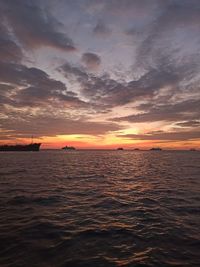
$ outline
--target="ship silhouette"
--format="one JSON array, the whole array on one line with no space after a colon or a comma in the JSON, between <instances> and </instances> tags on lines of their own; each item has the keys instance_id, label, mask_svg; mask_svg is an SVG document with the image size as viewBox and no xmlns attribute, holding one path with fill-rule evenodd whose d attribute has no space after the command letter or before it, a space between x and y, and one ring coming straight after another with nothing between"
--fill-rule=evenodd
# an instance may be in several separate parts
<instances>
[{"instance_id":1,"label":"ship silhouette","mask_svg":"<svg viewBox=\"0 0 200 267\"><path fill-rule=\"evenodd\" d=\"M65 150L75 150L76 148L72 146L66 146L61 149Z\"/></svg>"},{"instance_id":2,"label":"ship silhouette","mask_svg":"<svg viewBox=\"0 0 200 267\"><path fill-rule=\"evenodd\" d=\"M162 149L158 147L154 147L149 150L151 151L161 151Z\"/></svg>"},{"instance_id":3,"label":"ship silhouette","mask_svg":"<svg viewBox=\"0 0 200 267\"><path fill-rule=\"evenodd\" d=\"M32 143L30 144L25 144L9 145L1 145L0 147L0 151L39 151L40 149L41 143Z\"/></svg>"}]
</instances>

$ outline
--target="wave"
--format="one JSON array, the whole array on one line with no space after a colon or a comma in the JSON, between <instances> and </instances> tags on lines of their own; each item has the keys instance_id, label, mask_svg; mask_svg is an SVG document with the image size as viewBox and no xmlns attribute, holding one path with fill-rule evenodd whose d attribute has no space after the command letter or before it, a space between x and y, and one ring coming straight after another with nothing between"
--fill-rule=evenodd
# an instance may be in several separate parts
<instances>
[{"instance_id":1,"label":"wave","mask_svg":"<svg viewBox=\"0 0 200 267\"><path fill-rule=\"evenodd\" d=\"M60 152L42 152L42 159L37 153L12 154L2 154L0 164L0 260L0 266L5 267L84 267L111 267L186 266L200 266L199 254L200 238L199 234L200 208L200 199L199 195L200 179L199 167L200 153L194 153L170 152L170 156L166 156L168 152L154 155L147 152L137 153L126 152L121 155L114 151L98 152L87 151L79 152L67 154Z\"/></svg>"}]
</instances>

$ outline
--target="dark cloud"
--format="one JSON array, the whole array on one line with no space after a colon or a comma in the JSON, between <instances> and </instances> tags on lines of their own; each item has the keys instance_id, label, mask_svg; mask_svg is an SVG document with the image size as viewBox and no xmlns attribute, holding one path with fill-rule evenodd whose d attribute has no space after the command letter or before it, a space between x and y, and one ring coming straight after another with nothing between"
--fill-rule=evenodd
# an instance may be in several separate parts
<instances>
[{"instance_id":1,"label":"dark cloud","mask_svg":"<svg viewBox=\"0 0 200 267\"><path fill-rule=\"evenodd\" d=\"M128 82L122 82L112 79L111 79L109 75L103 75L98 77L86 72L83 68L71 66L68 62L58 69L68 78L74 78L80 83L81 87L81 92L92 101L99 103L103 103L111 107L116 106L124 105L129 103L134 102L142 98L143 100L146 98L153 97L161 89L167 86L175 87L179 81L179 73L173 72L168 68L152 69L143 75L137 80L135 80Z\"/></svg>"},{"instance_id":2,"label":"dark cloud","mask_svg":"<svg viewBox=\"0 0 200 267\"><path fill-rule=\"evenodd\" d=\"M5 132L7 132L7 140L12 140L14 137L19 138L28 137L32 134L37 137L48 136L53 136L61 134L82 134L99 135L107 133L107 132L121 129L121 127L115 123L97 122L92 122L88 121L88 118L83 117L79 118L78 115L71 115L71 111L77 112L78 109L82 108L88 112L90 108L95 108L91 104L80 100L74 92L68 91L65 85L61 82L51 78L46 72L36 68L29 68L21 64L0 62L0 104L2 116L0 120L0 127L2 131L0 138L5 140ZM62 113L63 108L65 111L64 116Z\"/></svg>"},{"instance_id":3,"label":"dark cloud","mask_svg":"<svg viewBox=\"0 0 200 267\"><path fill-rule=\"evenodd\" d=\"M72 107L88 107L88 104L80 100L74 92L68 91L64 83L51 78L43 71L39 69L35 68L29 68L25 66L20 64L8 63L4 63L0 62L0 76L1 88L5 88L1 92L1 100L4 104L8 104L12 106L21 107L29 106L58 105L63 104L61 105ZM9 84L9 90L12 90L12 94L8 95L8 86ZM7 88L6 89L4 84L7 84Z\"/></svg>"},{"instance_id":4,"label":"dark cloud","mask_svg":"<svg viewBox=\"0 0 200 267\"><path fill-rule=\"evenodd\" d=\"M187 121L176 123L176 125L184 128L192 128L195 127L193 128L200 127L200 121L194 120L190 121Z\"/></svg>"},{"instance_id":5,"label":"dark cloud","mask_svg":"<svg viewBox=\"0 0 200 267\"><path fill-rule=\"evenodd\" d=\"M0 111L2 111L3 105L6 104L10 103L9 95L11 91L15 88L13 86L5 84L0 83Z\"/></svg>"},{"instance_id":6,"label":"dark cloud","mask_svg":"<svg viewBox=\"0 0 200 267\"><path fill-rule=\"evenodd\" d=\"M136 49L136 61L134 69L144 70L147 74L152 68L157 70L161 75L156 77L151 76L154 81L152 89L157 83L159 90L154 90L154 94L148 99L146 99L146 103L138 107L138 111L142 113L125 117L124 119L130 122L144 122L165 121L169 123L185 120L195 120L200 118L199 105L199 98L198 94L200 91L199 85L200 59L200 10L199 1L194 0L188 1L178 1L157 1L157 7L154 14L154 20L147 25L144 18L142 23L135 23L129 33L139 39ZM162 89L168 88L168 93L162 96ZM187 101L188 95L191 100Z\"/></svg>"},{"instance_id":7,"label":"dark cloud","mask_svg":"<svg viewBox=\"0 0 200 267\"><path fill-rule=\"evenodd\" d=\"M48 136L63 135L81 134L82 135L101 135L106 133L110 131L113 131L121 129L118 125L114 123L96 122L91 122L84 119L84 118L80 119L76 119L55 116L48 114L37 116L25 116L17 117L13 114L8 121L1 119L0 126L3 130L10 131L10 137L14 136L23 137L30 137L32 134L36 137ZM2 131L2 135L5 135L4 131Z\"/></svg>"},{"instance_id":8,"label":"dark cloud","mask_svg":"<svg viewBox=\"0 0 200 267\"><path fill-rule=\"evenodd\" d=\"M74 66L71 64L67 62L66 63L58 68L58 71L63 73L65 77L71 80L72 79L74 79L80 82L81 84L83 81L87 81L89 79L89 75L84 69L84 68Z\"/></svg>"},{"instance_id":9,"label":"dark cloud","mask_svg":"<svg viewBox=\"0 0 200 267\"><path fill-rule=\"evenodd\" d=\"M97 69L100 65L101 63L101 59L98 55L94 53L91 53L87 52L89 53L85 53L82 55L82 59L81 59L84 64L85 64L87 68L93 70L93 69Z\"/></svg>"},{"instance_id":10,"label":"dark cloud","mask_svg":"<svg viewBox=\"0 0 200 267\"><path fill-rule=\"evenodd\" d=\"M97 103L95 104L105 103L103 104L108 104L109 100L109 95L113 95L114 90L117 90L118 85L121 89L121 84L116 81L109 78L109 76L105 75L98 77L92 74L87 72L82 68L74 66L68 63L66 63L60 67L59 70L60 71L64 74L64 76L70 79L74 79L80 83L81 87L81 93L91 101ZM115 101L113 98L113 102Z\"/></svg>"},{"instance_id":11,"label":"dark cloud","mask_svg":"<svg viewBox=\"0 0 200 267\"><path fill-rule=\"evenodd\" d=\"M133 69L139 70L140 75L139 79L127 82L123 82L111 79L109 76L95 77L87 73L82 69L76 67L70 70L70 77L74 76L81 85L82 93L87 97L93 101L103 103L111 107L133 103L139 100L149 101L149 103L156 102L162 104L171 104L173 98L182 98L184 102L188 94L192 95L197 93L199 89L199 80L198 76L200 68L200 60L197 45L194 49L188 49L193 41L190 41L185 47L184 40L179 40L176 33L172 25L167 26L170 19L170 12L174 13L173 6L168 0L166 5L156 1L122 1L112 1L105 4L109 11L108 4L111 10L124 9L140 9L141 13L150 4L157 5L157 14L153 23L149 24L141 41L136 50L137 63ZM187 15L186 23L193 25L198 22L197 18L193 19L191 15ZM186 12L187 6L183 3L179 10L182 13ZM183 28L184 34L187 42L188 31ZM183 15L178 15L178 21L185 17ZM64 76L69 76L67 68ZM162 90L165 90L166 94L162 96ZM195 8L190 8L192 15ZM154 116L155 120L160 115L158 114ZM168 35L171 42L168 45ZM176 23L174 15L173 16L174 23ZM179 34L182 36L182 29ZM167 23L166 27L162 26ZM195 37L195 40L200 37ZM166 15L168 19L164 18Z\"/></svg>"},{"instance_id":12,"label":"dark cloud","mask_svg":"<svg viewBox=\"0 0 200 267\"><path fill-rule=\"evenodd\" d=\"M154 140L163 141L161 140L170 141L185 141L189 140L200 139L200 131L182 131L180 132L158 132L146 134L132 134L122 135L118 135L118 137L129 139L138 140L143 140L150 141Z\"/></svg>"},{"instance_id":13,"label":"dark cloud","mask_svg":"<svg viewBox=\"0 0 200 267\"><path fill-rule=\"evenodd\" d=\"M68 90L64 83L51 77L44 71L38 68L32 68L22 65L27 61L23 56L23 51L28 48L37 48L43 46L47 46L66 51L72 51L76 50L73 40L65 34L63 25L51 15L53 6L57 15L60 11L54 1L50 1L0 0L0 105L2 116L6 118L1 121L4 130L15 131L12 133L27 136L32 134L40 136L62 134L102 134L120 129L118 125L122 122L137 123L162 121L177 132L153 132L143 135L127 135L121 137L128 138L139 138L143 140L184 140L197 139L199 134L200 104L199 94L200 70L200 9L199 0L168 0L164 1L152 0L122 0L83 1L63 1L59 7L67 7L67 16L63 20L65 28L72 29L73 35L79 33L78 39L82 45L81 51L101 51L103 62L109 64L101 67L106 71L114 65L120 53L119 49L123 47L126 62L127 56L125 48L132 42L133 50L133 61L132 76L124 74L124 80L116 77L114 68L109 73L96 75L91 72L102 65L100 57L96 54L89 52L82 55L81 61L82 67L67 63L58 69L67 78L67 86L77 90L78 94ZM89 122L86 118L77 118L81 107L87 112L92 108L96 113L108 112L114 107L128 105L134 107L134 114L127 116L116 118L110 124ZM109 49L114 48L108 51L103 41L109 34ZM34 116L26 115L25 110L29 108L33 110ZM69 112L64 119L61 115L62 108ZM113 57L113 62L109 62L106 58L107 53ZM74 17L81 19L75 26ZM48 109L53 110L52 116L46 113ZM34 115L36 110L40 110L40 115ZM11 115L11 109L18 111ZM94 36L102 37L97 40ZM72 63L76 58L71 57ZM93 40L86 40L90 36ZM74 116L69 115L71 110ZM52 8L47 9L47 5ZM91 36L91 27L93 32Z\"/></svg>"},{"instance_id":14,"label":"dark cloud","mask_svg":"<svg viewBox=\"0 0 200 267\"><path fill-rule=\"evenodd\" d=\"M2 19L0 23L0 60L6 62L17 62L21 61L22 57L22 53L21 49L14 41L11 37L8 32L8 30L4 23L6 22Z\"/></svg>"},{"instance_id":15,"label":"dark cloud","mask_svg":"<svg viewBox=\"0 0 200 267\"><path fill-rule=\"evenodd\" d=\"M171 122L175 122L183 120L198 120L200 117L199 108L200 104L200 100L198 99L196 100L187 100L179 103L163 105L152 106L148 105L149 109L148 112L141 113L127 116L118 118L115 118L114 121L126 121L134 123L148 122L161 121ZM146 105L141 105L143 106L141 107L146 109Z\"/></svg>"},{"instance_id":16,"label":"dark cloud","mask_svg":"<svg viewBox=\"0 0 200 267\"><path fill-rule=\"evenodd\" d=\"M177 69L182 68L183 64L188 70L199 61L200 43L200 18L199 14L200 10L199 2L195 0L187 1L176 1L166 1L162 3L158 1L158 7L156 15L153 22L149 24L145 30L145 34L143 37L142 41L139 45L137 51L137 65L147 68L153 64L155 66L159 66L162 61L167 58L169 64ZM198 70L200 66L198 63ZM196 73L198 72L196 68Z\"/></svg>"},{"instance_id":17,"label":"dark cloud","mask_svg":"<svg viewBox=\"0 0 200 267\"><path fill-rule=\"evenodd\" d=\"M97 36L101 37L105 37L109 36L112 32L110 28L107 26L101 21L99 21L96 25L93 30L93 33Z\"/></svg>"},{"instance_id":18,"label":"dark cloud","mask_svg":"<svg viewBox=\"0 0 200 267\"><path fill-rule=\"evenodd\" d=\"M47 10L42 9L39 5L40 1L29 1L17 0L13 1L1 0L0 4L1 12L1 16L7 23L12 30L18 41L27 47L32 48L42 46L49 46L57 48L66 51L74 51L75 47L73 41L67 36L61 32L57 30L59 24L50 14Z\"/></svg>"},{"instance_id":19,"label":"dark cloud","mask_svg":"<svg viewBox=\"0 0 200 267\"><path fill-rule=\"evenodd\" d=\"M11 40L3 38L2 39L2 35L0 38L0 59L3 61L7 61L16 62L20 61L22 57L22 53L20 48L16 44L16 43Z\"/></svg>"}]
</instances>

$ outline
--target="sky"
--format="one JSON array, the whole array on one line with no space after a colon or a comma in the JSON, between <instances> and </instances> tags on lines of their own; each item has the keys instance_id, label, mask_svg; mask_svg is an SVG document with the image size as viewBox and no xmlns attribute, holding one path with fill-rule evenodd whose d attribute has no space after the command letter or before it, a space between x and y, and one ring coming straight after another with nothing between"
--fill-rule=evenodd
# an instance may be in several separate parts
<instances>
[{"instance_id":1,"label":"sky","mask_svg":"<svg viewBox=\"0 0 200 267\"><path fill-rule=\"evenodd\" d=\"M171 149L179 149L200 148L200 0L57 0L0 0L0 144L29 143L32 135L35 142L42 142L42 148L59 148L65 145L72 145L78 148L115 148L119 146L126 148L142 148L159 147Z\"/></svg>"}]
</instances>

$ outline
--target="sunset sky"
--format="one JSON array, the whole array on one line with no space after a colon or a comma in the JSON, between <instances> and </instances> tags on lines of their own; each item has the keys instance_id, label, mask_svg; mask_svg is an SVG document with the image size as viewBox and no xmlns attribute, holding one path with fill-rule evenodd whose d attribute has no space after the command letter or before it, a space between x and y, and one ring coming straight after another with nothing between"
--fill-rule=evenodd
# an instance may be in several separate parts
<instances>
[{"instance_id":1,"label":"sunset sky","mask_svg":"<svg viewBox=\"0 0 200 267\"><path fill-rule=\"evenodd\" d=\"M121 146L128 148L149 148L153 146L178 149L200 148L200 0L56 0L0 0L0 143L29 143L32 135L35 141L42 142L42 148L59 148L65 145L71 145L81 148L114 148Z\"/></svg>"}]
</instances>

